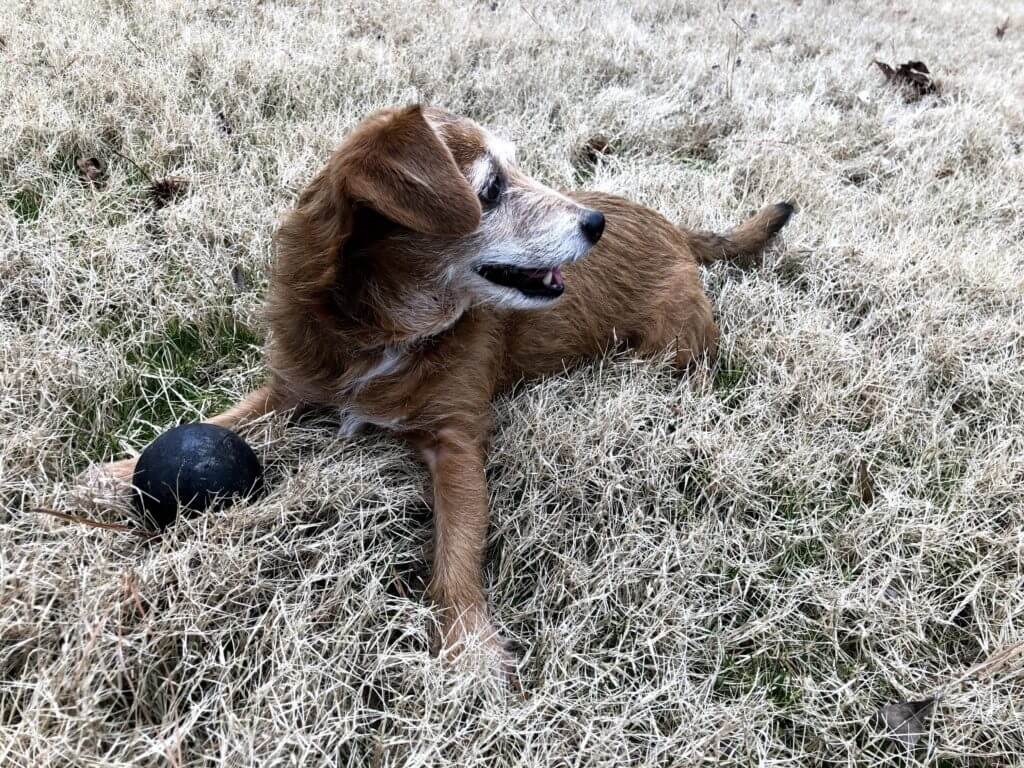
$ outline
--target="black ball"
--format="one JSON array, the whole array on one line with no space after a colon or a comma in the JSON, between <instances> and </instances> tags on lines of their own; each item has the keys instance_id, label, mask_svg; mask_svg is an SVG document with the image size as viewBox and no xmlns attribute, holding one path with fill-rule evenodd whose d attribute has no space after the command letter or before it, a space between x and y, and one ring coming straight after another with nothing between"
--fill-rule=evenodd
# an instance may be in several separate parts
<instances>
[{"instance_id":1,"label":"black ball","mask_svg":"<svg viewBox=\"0 0 1024 768\"><path fill-rule=\"evenodd\" d=\"M183 512L201 512L211 507L222 508L236 498L256 495L263 489L263 473L259 460L248 444L231 430L215 425L199 423L177 426L161 435L144 450L138 459L133 478L133 485L138 489L137 502L162 530L175 521L180 506Z\"/></svg>"}]
</instances>

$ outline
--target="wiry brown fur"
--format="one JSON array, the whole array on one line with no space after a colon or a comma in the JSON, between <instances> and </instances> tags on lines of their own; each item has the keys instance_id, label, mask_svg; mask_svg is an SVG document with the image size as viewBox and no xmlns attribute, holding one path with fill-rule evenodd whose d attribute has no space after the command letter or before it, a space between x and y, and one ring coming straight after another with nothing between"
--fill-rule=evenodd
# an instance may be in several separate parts
<instances>
[{"instance_id":1,"label":"wiry brown fur","mask_svg":"<svg viewBox=\"0 0 1024 768\"><path fill-rule=\"evenodd\" d=\"M689 243L693 254L700 262L705 264L722 259L742 259L758 256L763 248L767 240L774 236L788 221L794 210L792 204L784 202L766 207L726 235L704 232L689 233Z\"/></svg>"},{"instance_id":2,"label":"wiry brown fur","mask_svg":"<svg viewBox=\"0 0 1024 768\"><path fill-rule=\"evenodd\" d=\"M306 188L276 234L277 257L266 307L270 328L268 385L214 420L230 427L261 413L306 404L337 406L361 421L385 425L412 442L421 452L432 475L435 520L434 571L428 593L441 610L442 644L454 654L473 633L494 649L499 671L512 672L512 661L491 625L481 578L488 519L484 465L493 395L525 378L558 371L572 362L593 357L618 341L649 354L671 348L680 368L715 350L719 333L698 274L698 263L756 254L785 223L793 209L787 204L771 205L727 236L688 232L650 210L608 194L536 195L536 212L595 209L605 214L605 233L582 261L565 264L566 295L546 308L519 310L472 302L451 284L451 255L481 223L481 206L468 181L474 162L487 153L487 137L471 122L419 106L379 112L358 126ZM509 166L509 182L527 191L545 189ZM122 477L131 471L132 461L113 465Z\"/></svg>"}]
</instances>

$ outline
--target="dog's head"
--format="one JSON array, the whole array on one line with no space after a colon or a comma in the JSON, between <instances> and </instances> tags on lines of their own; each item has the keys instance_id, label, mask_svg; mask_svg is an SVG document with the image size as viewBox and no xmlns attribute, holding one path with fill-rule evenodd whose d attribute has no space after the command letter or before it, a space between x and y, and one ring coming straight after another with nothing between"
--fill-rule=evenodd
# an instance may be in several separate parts
<instances>
[{"instance_id":1,"label":"dog's head","mask_svg":"<svg viewBox=\"0 0 1024 768\"><path fill-rule=\"evenodd\" d=\"M602 235L605 217L522 173L516 166L514 148L472 121L435 108L414 106L377 112L355 128L300 197L296 209L286 217L278 233L279 274L301 294L342 305L381 296L423 303L432 291L455 297L462 303L487 302L511 308L533 308L547 305L559 298L565 289L560 266L583 257Z\"/></svg>"}]
</instances>

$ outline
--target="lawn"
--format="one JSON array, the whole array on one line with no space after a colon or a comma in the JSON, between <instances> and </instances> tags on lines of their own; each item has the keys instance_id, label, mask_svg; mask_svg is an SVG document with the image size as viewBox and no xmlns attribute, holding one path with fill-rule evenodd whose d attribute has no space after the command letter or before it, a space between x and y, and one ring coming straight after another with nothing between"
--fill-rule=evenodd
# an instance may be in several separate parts
<instances>
[{"instance_id":1,"label":"lawn","mask_svg":"<svg viewBox=\"0 0 1024 768\"><path fill-rule=\"evenodd\" d=\"M1024 766L1024 10L1019 3L853 0L568 2L312 2L7 0L0 7L0 758L3 766L879 766ZM425 471L407 448L381 432L346 440L329 414L292 426L268 417L247 435L269 472L266 497L183 523L158 539L61 520L39 509L134 527L133 509L75 477L92 463L135 454L166 427L211 413L262 381L263 298L275 223L348 129L373 108L417 100L477 119L517 143L520 165L547 184L620 193L690 227L725 229L765 203L792 198L798 211L760 265L716 265L702 273L723 329L720 360L681 379L664 362L617 354L520 389L494 403L498 426L488 463L492 517L489 587L496 623L521 646L523 696L429 655L431 609L422 602L430 523ZM925 62L935 80L923 88L891 81L876 63ZM923 700L907 728L886 706Z\"/></svg>"}]
</instances>

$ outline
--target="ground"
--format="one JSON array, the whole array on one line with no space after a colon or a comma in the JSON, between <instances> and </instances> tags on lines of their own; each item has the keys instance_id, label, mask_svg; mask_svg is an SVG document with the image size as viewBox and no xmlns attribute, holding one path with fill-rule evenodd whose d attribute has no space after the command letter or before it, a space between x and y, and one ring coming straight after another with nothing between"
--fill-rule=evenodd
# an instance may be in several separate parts
<instances>
[{"instance_id":1,"label":"ground","mask_svg":"<svg viewBox=\"0 0 1024 768\"><path fill-rule=\"evenodd\" d=\"M0 765L644 766L863 765L1007 766L1024 764L1024 678L1019 657L971 669L1024 640L1024 110L1024 8L1018 3L767 1L263 3L8 0L0 10ZM719 265L703 273L724 330L719 363L679 381L664 362L615 356L518 391L495 404L498 428L488 466L493 519L488 580L497 623L521 645L524 696L506 692L472 670L450 668L428 653L431 611L421 602L429 521L423 472L409 451L382 434L344 441L329 417L289 430L271 418L249 436L269 471L267 497L182 524L159 540L55 519L40 508L130 526L133 513L72 482L89 463L137 453L158 431L221 406L262 380L260 311L276 221L347 129L374 107L421 100L473 117L518 143L521 166L549 184L624 194L688 226L723 230L766 202L793 199L799 211L760 266ZM940 696L915 738L895 739L876 716L882 706ZM922 96L889 83L873 61L927 63L939 92Z\"/></svg>"}]
</instances>

